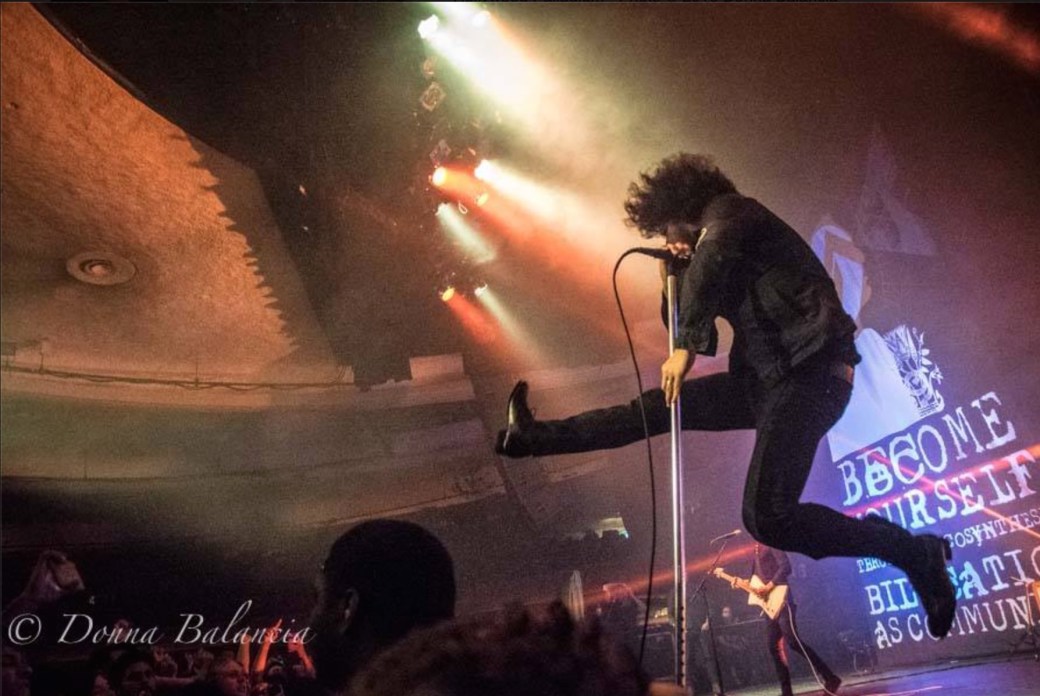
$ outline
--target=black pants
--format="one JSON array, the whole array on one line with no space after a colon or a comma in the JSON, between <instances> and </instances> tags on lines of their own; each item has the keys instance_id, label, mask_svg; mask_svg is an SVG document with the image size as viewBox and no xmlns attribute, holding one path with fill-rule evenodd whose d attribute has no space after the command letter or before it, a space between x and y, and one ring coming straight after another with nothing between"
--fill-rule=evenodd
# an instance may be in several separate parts
<instances>
[{"instance_id":1,"label":"black pants","mask_svg":"<svg viewBox=\"0 0 1040 696\"><path fill-rule=\"evenodd\" d=\"M800 638L795 625L795 607L788 603L775 620L767 620L766 627L767 643L781 687L782 696L793 696L788 659L789 650L793 650L804 657L812 666L822 682L833 680L836 676L814 650Z\"/></svg>"},{"instance_id":2,"label":"black pants","mask_svg":"<svg viewBox=\"0 0 1040 696\"><path fill-rule=\"evenodd\" d=\"M851 396L851 384L833 374L828 363L803 366L778 383L767 388L753 378L740 378L724 372L685 381L681 393L682 425L684 430L724 431L738 429L755 429L757 436L743 494L742 517L748 532L764 545L817 558L833 556L876 557L905 569L912 560L908 532L893 526L880 525L849 517L824 506L800 501L819 442L842 414ZM563 420L539 421L524 433L534 456L592 451L620 447L642 439L644 434L638 399L629 404L588 411ZM669 431L670 417L661 389L653 389L641 395L651 436Z\"/></svg>"}]
</instances>

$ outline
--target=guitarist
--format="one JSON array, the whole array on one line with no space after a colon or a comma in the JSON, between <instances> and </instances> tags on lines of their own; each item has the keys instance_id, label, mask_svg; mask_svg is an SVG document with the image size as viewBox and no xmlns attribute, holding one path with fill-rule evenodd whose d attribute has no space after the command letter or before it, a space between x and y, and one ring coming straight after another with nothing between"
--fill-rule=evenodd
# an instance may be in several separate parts
<instances>
[{"instance_id":1,"label":"guitarist","mask_svg":"<svg viewBox=\"0 0 1040 696\"><path fill-rule=\"evenodd\" d=\"M787 602L775 619L766 618L767 645L780 683L782 696L793 696L788 660L788 646L809 661L818 679L822 679L825 692L836 694L842 680L834 673L816 652L799 637L795 622L795 604L789 592ZM757 575L765 585L755 592L764 600L775 587L787 584L792 568L787 553L756 543L751 575Z\"/></svg>"}]
</instances>

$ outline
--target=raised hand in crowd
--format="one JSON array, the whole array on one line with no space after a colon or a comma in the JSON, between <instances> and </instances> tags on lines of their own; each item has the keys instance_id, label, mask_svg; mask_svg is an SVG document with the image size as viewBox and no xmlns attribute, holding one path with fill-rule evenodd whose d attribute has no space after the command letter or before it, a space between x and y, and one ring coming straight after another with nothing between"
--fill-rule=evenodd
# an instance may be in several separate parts
<instances>
[{"instance_id":1,"label":"raised hand in crowd","mask_svg":"<svg viewBox=\"0 0 1040 696\"><path fill-rule=\"evenodd\" d=\"M3 610L5 616L34 611L41 606L58 600L63 597L85 589L83 581L76 566L64 553L53 550L45 550L40 554L24 590Z\"/></svg>"},{"instance_id":2,"label":"raised hand in crowd","mask_svg":"<svg viewBox=\"0 0 1040 696\"><path fill-rule=\"evenodd\" d=\"M297 676L310 679L314 677L315 672L313 662L307 652L304 643L297 633L287 644L287 648L290 654L294 654L298 656L300 660L300 664L304 672L303 674L298 674Z\"/></svg>"}]
</instances>

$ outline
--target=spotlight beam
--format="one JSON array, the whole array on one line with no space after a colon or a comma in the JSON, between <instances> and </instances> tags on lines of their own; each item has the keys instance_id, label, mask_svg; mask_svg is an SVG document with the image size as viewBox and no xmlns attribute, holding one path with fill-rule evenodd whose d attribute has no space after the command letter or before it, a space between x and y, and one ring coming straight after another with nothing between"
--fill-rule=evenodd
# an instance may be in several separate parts
<instances>
[{"instance_id":1,"label":"spotlight beam","mask_svg":"<svg viewBox=\"0 0 1040 696\"><path fill-rule=\"evenodd\" d=\"M474 262L478 264L488 262L494 259L495 253L477 230L467 223L463 217L454 206L444 203L438 207L436 216L442 228L461 244L471 256Z\"/></svg>"}]
</instances>

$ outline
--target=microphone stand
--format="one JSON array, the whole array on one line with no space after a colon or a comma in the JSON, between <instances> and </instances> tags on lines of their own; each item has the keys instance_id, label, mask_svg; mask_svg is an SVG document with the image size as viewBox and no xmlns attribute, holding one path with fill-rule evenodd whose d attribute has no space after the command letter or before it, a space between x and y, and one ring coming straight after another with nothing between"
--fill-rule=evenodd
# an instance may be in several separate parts
<instances>
[{"instance_id":1,"label":"microphone stand","mask_svg":"<svg viewBox=\"0 0 1040 696\"><path fill-rule=\"evenodd\" d=\"M706 621L714 666L719 689L716 696L726 696L720 662L710 612L710 608L707 594L704 590L705 583L717 566L729 539L724 539L711 565L705 573L693 594L694 599L699 593L704 600Z\"/></svg>"},{"instance_id":2,"label":"microphone stand","mask_svg":"<svg viewBox=\"0 0 1040 696\"><path fill-rule=\"evenodd\" d=\"M671 451L672 516L674 601L676 619L675 660L676 683L684 689L687 685L687 660L686 656L687 626L686 595L687 584L686 571L686 558L682 469L681 428L682 423L680 402L678 398L670 407ZM676 258L666 260L667 267L666 288L669 342L669 357L675 352L678 327Z\"/></svg>"}]
</instances>

